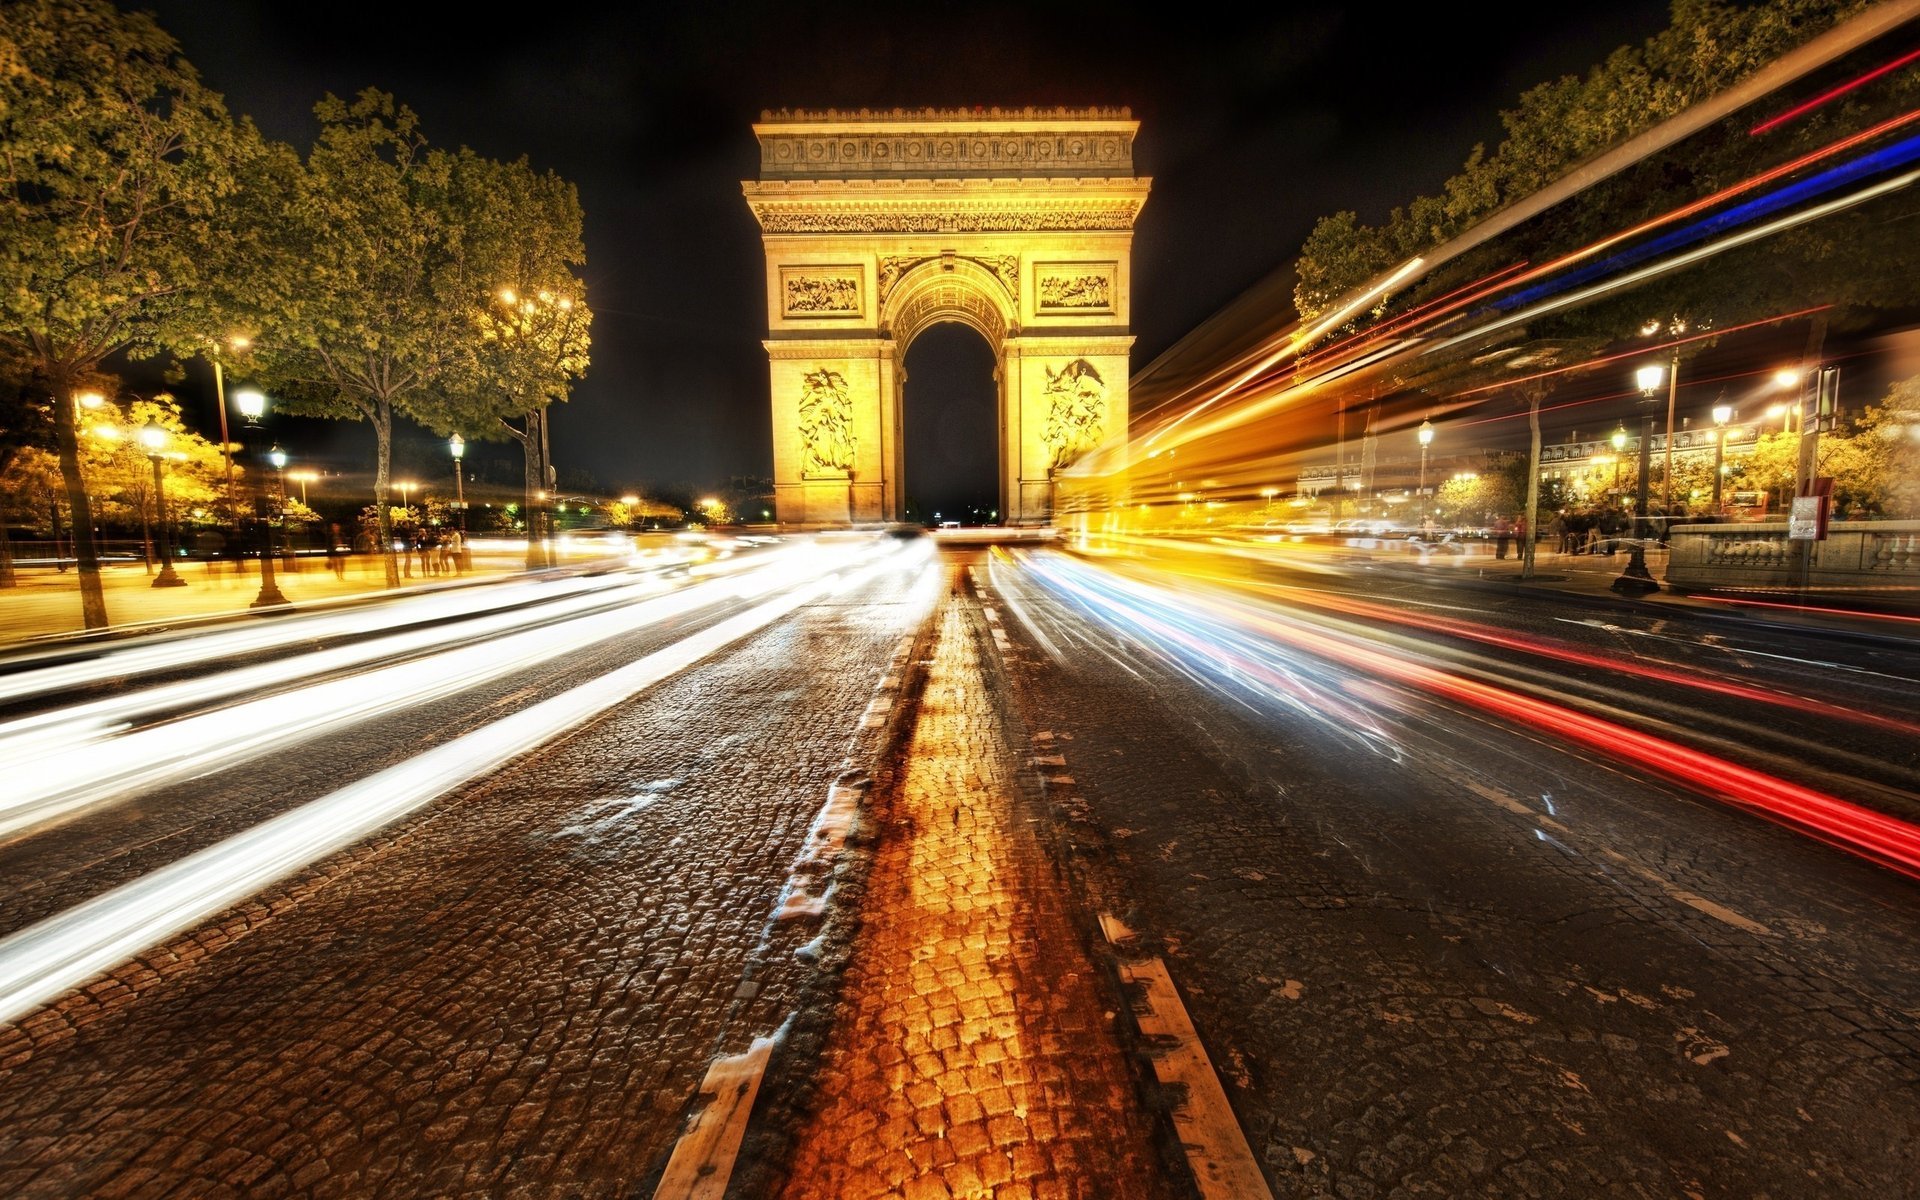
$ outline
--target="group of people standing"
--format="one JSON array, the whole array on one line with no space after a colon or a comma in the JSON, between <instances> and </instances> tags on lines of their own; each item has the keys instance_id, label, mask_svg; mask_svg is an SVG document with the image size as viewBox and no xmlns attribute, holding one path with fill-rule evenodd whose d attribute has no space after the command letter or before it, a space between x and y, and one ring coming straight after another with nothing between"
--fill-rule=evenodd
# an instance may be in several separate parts
<instances>
[{"instance_id":1,"label":"group of people standing","mask_svg":"<svg viewBox=\"0 0 1920 1200\"><path fill-rule=\"evenodd\" d=\"M1544 530L1560 554L1615 554L1631 534L1632 520L1626 513L1613 509L1571 510L1556 514ZM1528 533L1528 523L1524 514L1511 518L1503 515L1494 522L1492 529L1496 559L1507 559L1510 547L1518 557Z\"/></svg>"},{"instance_id":2,"label":"group of people standing","mask_svg":"<svg viewBox=\"0 0 1920 1200\"><path fill-rule=\"evenodd\" d=\"M467 568L467 550L464 533L456 528L444 529L434 526L415 526L409 531L405 531L406 547L402 555L405 577L412 578L416 559L422 576L458 575Z\"/></svg>"}]
</instances>

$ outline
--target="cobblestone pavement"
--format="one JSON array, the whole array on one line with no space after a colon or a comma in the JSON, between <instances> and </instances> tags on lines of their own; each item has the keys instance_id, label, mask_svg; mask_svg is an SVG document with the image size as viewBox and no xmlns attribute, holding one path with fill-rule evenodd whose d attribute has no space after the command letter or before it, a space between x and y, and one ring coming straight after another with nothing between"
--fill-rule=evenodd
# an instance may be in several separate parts
<instances>
[{"instance_id":1,"label":"cobblestone pavement","mask_svg":"<svg viewBox=\"0 0 1920 1200\"><path fill-rule=\"evenodd\" d=\"M1024 819L1009 765L1016 762L981 670L982 638L972 598L955 595L941 613L938 641L902 773L878 806L879 842L861 913L862 934L846 973L841 1010L821 1067L815 1112L799 1137L785 1196L792 1200L995 1198L1148 1197L1177 1194L1166 1182L1114 1028L1113 1004L1068 913L1061 883Z\"/></svg>"},{"instance_id":2,"label":"cobblestone pavement","mask_svg":"<svg viewBox=\"0 0 1920 1200\"><path fill-rule=\"evenodd\" d=\"M1276 704L1203 681L1121 623L1096 621L1004 563L993 568L994 594L1007 607L1013 699L1031 727L1054 731L1064 771L1078 781L1059 817L1094 896L1163 952L1276 1194L1341 1196L1906 1196L1920 1177L1920 893L1910 881L1542 736L1302 658L1298 669L1323 688L1324 704ZM1775 652L1821 660L1814 647L1776 643Z\"/></svg>"},{"instance_id":3,"label":"cobblestone pavement","mask_svg":"<svg viewBox=\"0 0 1920 1200\"><path fill-rule=\"evenodd\" d=\"M791 864L899 638L919 621L899 575L811 605L556 743L132 963L0 1033L0 1196L625 1197L666 1156L710 1057L740 1035L739 993ZM798 985L769 971L763 996Z\"/></svg>"}]
</instances>

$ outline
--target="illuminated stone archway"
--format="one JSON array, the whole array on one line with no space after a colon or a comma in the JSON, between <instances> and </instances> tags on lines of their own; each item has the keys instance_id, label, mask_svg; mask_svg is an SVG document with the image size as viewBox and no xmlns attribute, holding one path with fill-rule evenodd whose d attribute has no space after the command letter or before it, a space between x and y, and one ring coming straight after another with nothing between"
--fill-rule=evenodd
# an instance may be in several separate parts
<instances>
[{"instance_id":1,"label":"illuminated stone archway","mask_svg":"<svg viewBox=\"0 0 1920 1200\"><path fill-rule=\"evenodd\" d=\"M761 177L742 186L762 232L765 253L776 505L782 523L817 526L901 518L905 501L902 417L906 351L923 330L947 320L967 325L983 335L996 354L1000 512L1012 524L1044 523L1051 517L1053 472L1101 442L1123 442L1127 427L1131 236L1151 181L1132 174L1132 143L1138 125L1125 110L997 110L768 113L753 127L761 145Z\"/></svg>"}]
</instances>

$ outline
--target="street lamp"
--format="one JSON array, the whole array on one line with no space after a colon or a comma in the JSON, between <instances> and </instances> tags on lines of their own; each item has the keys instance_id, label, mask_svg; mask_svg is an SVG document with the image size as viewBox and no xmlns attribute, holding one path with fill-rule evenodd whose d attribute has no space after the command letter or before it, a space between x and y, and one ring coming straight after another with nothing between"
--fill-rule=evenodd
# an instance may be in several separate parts
<instances>
[{"instance_id":1,"label":"street lamp","mask_svg":"<svg viewBox=\"0 0 1920 1200\"><path fill-rule=\"evenodd\" d=\"M1619 479L1622 456L1629 437L1623 424L1618 426L1610 438L1610 443L1614 449L1613 464L1615 468L1613 486L1613 491L1617 493L1620 481Z\"/></svg>"},{"instance_id":2,"label":"street lamp","mask_svg":"<svg viewBox=\"0 0 1920 1200\"><path fill-rule=\"evenodd\" d=\"M1715 432L1715 446L1716 450L1713 481L1712 502L1714 511L1717 515L1722 512L1722 479L1724 467L1724 446L1726 435L1725 427L1734 414L1731 405L1719 404L1713 407L1711 414L1716 427Z\"/></svg>"},{"instance_id":3,"label":"street lamp","mask_svg":"<svg viewBox=\"0 0 1920 1200\"><path fill-rule=\"evenodd\" d=\"M162 464L169 436L166 430L155 421L151 420L139 430L138 438L152 464L154 476L155 500L162 564L161 572L152 582L152 587L170 587L185 586L186 582L174 570L170 545Z\"/></svg>"},{"instance_id":4,"label":"street lamp","mask_svg":"<svg viewBox=\"0 0 1920 1200\"><path fill-rule=\"evenodd\" d=\"M290 473L290 477L300 484L302 495L302 507L309 507L307 487L309 482L317 481L320 477L318 472L304 469Z\"/></svg>"},{"instance_id":5,"label":"street lamp","mask_svg":"<svg viewBox=\"0 0 1920 1200\"><path fill-rule=\"evenodd\" d=\"M1261 490L1261 494L1265 500L1264 512L1269 515L1272 513L1272 505L1278 489L1269 487Z\"/></svg>"},{"instance_id":6,"label":"street lamp","mask_svg":"<svg viewBox=\"0 0 1920 1200\"><path fill-rule=\"evenodd\" d=\"M261 566L261 589L250 607L255 609L284 606L289 603L276 585L273 562L272 527L269 515L269 499L256 487L253 500ZM253 389L245 389L234 393L235 405L246 419L248 428L256 431L260 430L267 403L265 394Z\"/></svg>"},{"instance_id":7,"label":"street lamp","mask_svg":"<svg viewBox=\"0 0 1920 1200\"><path fill-rule=\"evenodd\" d=\"M1633 377L1646 405L1640 442L1634 525L1629 561L1621 576L1610 585L1615 592L1643 594L1660 589L1647 567L1644 554L1648 500L1651 438L1654 418L1651 402L1667 377L1667 367L1656 364L1639 367Z\"/></svg>"},{"instance_id":8,"label":"street lamp","mask_svg":"<svg viewBox=\"0 0 1920 1200\"><path fill-rule=\"evenodd\" d=\"M267 454L267 458L271 465L275 468L279 478L279 488L281 499L285 499L285 468L288 461L288 455L278 444L274 444Z\"/></svg>"},{"instance_id":9,"label":"street lamp","mask_svg":"<svg viewBox=\"0 0 1920 1200\"><path fill-rule=\"evenodd\" d=\"M463 486L463 461L465 449L465 442L461 434L455 433L449 440L449 450L453 461L456 486L456 495L455 508L458 514L458 528L464 533L465 527L465 504Z\"/></svg>"},{"instance_id":10,"label":"street lamp","mask_svg":"<svg viewBox=\"0 0 1920 1200\"><path fill-rule=\"evenodd\" d=\"M1422 498L1420 512L1422 527L1426 524L1428 512L1426 498L1426 479L1429 448L1435 436L1430 420L1424 420L1416 433L1421 452L1419 479L1419 491Z\"/></svg>"},{"instance_id":11,"label":"street lamp","mask_svg":"<svg viewBox=\"0 0 1920 1200\"><path fill-rule=\"evenodd\" d=\"M401 492L403 501L402 507L410 513L410 492L419 486L415 481L395 481L392 486L397 490Z\"/></svg>"}]
</instances>

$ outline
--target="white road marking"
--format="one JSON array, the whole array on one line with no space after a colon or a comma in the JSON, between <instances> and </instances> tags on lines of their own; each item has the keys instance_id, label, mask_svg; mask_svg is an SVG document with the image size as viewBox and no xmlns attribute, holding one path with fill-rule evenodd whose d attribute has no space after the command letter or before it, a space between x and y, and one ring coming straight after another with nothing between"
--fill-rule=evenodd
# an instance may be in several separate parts
<instances>
[{"instance_id":1,"label":"white road marking","mask_svg":"<svg viewBox=\"0 0 1920 1200\"><path fill-rule=\"evenodd\" d=\"M723 1199L775 1037L759 1037L746 1053L717 1059L710 1067L699 1091L712 1098L677 1143L654 1195L655 1200L719 1200Z\"/></svg>"}]
</instances>

